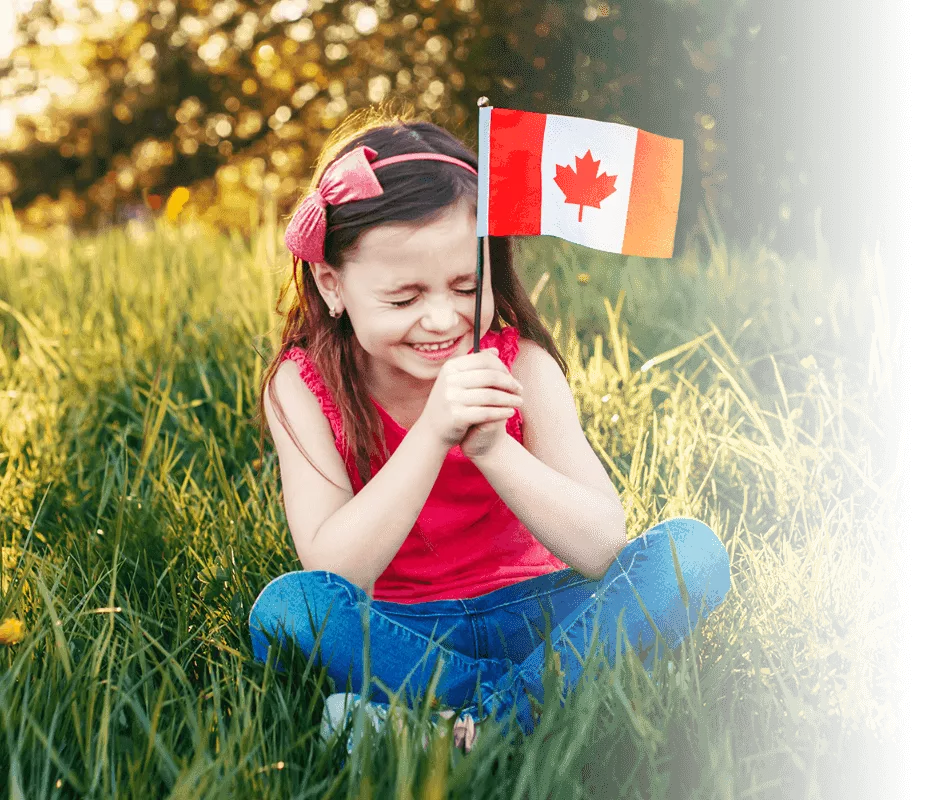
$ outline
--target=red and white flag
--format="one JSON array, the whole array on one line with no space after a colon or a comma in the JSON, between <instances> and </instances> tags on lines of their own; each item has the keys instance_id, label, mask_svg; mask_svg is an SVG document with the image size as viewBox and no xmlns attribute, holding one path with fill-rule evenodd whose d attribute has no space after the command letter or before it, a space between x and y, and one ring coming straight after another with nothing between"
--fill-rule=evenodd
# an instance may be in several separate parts
<instances>
[{"instance_id":1,"label":"red and white flag","mask_svg":"<svg viewBox=\"0 0 930 800\"><path fill-rule=\"evenodd\" d=\"M550 235L599 250L629 255L669 258L673 253L683 170L683 141L654 134L627 125L553 114L545 114L485 106L479 108L479 149L477 236Z\"/></svg>"}]
</instances>

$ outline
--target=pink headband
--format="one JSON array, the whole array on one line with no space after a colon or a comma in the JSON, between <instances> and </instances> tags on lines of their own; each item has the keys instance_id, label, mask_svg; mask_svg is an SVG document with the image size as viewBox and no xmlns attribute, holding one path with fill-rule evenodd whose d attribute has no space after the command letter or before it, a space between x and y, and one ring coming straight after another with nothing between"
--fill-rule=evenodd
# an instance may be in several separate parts
<instances>
[{"instance_id":1,"label":"pink headband","mask_svg":"<svg viewBox=\"0 0 930 800\"><path fill-rule=\"evenodd\" d=\"M460 165L476 175L477 171L470 165L459 159L442 154L425 152L402 154L371 163L377 156L377 151L365 145L356 148L335 161L327 168L317 189L303 200L286 229L284 239L287 247L295 256L309 262L322 262L324 257L324 243L326 231L326 218L325 207L330 204L336 205L380 196L384 192L373 169L393 163L410 160L437 160Z\"/></svg>"}]
</instances>

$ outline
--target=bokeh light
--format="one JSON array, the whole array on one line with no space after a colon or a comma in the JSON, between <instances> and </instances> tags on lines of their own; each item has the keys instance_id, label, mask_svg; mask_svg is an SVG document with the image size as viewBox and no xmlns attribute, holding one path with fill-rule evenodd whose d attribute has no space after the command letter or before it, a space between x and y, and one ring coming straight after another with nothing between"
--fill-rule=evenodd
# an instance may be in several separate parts
<instances>
[{"instance_id":1,"label":"bokeh light","mask_svg":"<svg viewBox=\"0 0 930 800\"><path fill-rule=\"evenodd\" d=\"M24 223L75 229L113 224L154 213L148 195L166 197L180 185L192 191L184 210L220 227L248 228L255 220L250 205L286 213L301 194L327 136L347 115L372 104L397 102L473 143L477 98L486 93L493 105L624 123L686 141L680 236L701 223L702 210L719 219L729 235L749 239L758 232L785 252L799 243L813 253L816 223L836 248L848 240L851 254L892 216L888 201L900 176L892 135L876 139L860 118L863 113L895 128L883 34L896 28L893 13L881 14L864 34L855 14L835 14L817 4L778 5L736 0L669 0L656 4L599 0L507 3L490 15L469 0L0 0L0 188ZM855 58L841 59L856 41Z\"/></svg>"},{"instance_id":2,"label":"bokeh light","mask_svg":"<svg viewBox=\"0 0 930 800\"><path fill-rule=\"evenodd\" d=\"M166 197L178 186L190 187L191 197L184 207L221 226L249 226L251 206L270 197L282 207L297 197L327 132L352 108L391 99L400 86L410 102L434 109L450 101L446 85L451 76L460 88L465 83L448 56L455 43L436 31L435 19L417 9L396 17L388 0L345 3L340 9L322 0L280 0L273 2L181 0L15 0L0 11L0 193L12 196L25 221L38 226L97 224L137 217L140 209L154 213L149 196ZM469 0L454 5L463 25L475 11ZM388 41L410 61L407 69L387 48ZM349 59L350 49L366 55L365 65Z\"/></svg>"}]
</instances>

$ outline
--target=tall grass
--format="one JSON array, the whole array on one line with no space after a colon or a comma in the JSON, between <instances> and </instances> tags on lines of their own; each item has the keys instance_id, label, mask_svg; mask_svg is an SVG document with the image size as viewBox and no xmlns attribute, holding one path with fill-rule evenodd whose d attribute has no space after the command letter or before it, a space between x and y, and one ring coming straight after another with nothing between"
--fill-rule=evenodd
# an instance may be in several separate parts
<instances>
[{"instance_id":1,"label":"tall grass","mask_svg":"<svg viewBox=\"0 0 930 800\"><path fill-rule=\"evenodd\" d=\"M894 396L898 344L883 293L881 255L865 253L854 277L825 263L785 262L763 248L737 252L708 232L702 248L670 262L604 262L600 254L546 239L520 249L522 273L566 356L583 427L622 494L633 536L664 518L686 513L716 529L733 559L733 589L726 601L679 651L662 657L651 681L635 656L590 666L579 690L561 698L557 663L549 658L539 729L526 740L517 728L505 738L489 719L467 757L438 735L420 752L427 696L406 730L366 731L346 759L344 735L324 745L318 736L322 704L333 683L294 654L284 675L252 660L246 619L251 603L269 579L299 566L289 538L273 452L259 460L252 424L260 371L273 341L275 292L286 271L280 229L267 221L254 237L223 236L198 223L135 225L68 240L31 238L18 229L7 207L0 232L0 532L3 541L0 616L24 621L25 638L0 650L0 763L10 797L160 797L805 798L893 796L903 638L895 570L903 555L895 517L900 485L895 432L888 417Z\"/></svg>"},{"instance_id":2,"label":"tall grass","mask_svg":"<svg viewBox=\"0 0 930 800\"><path fill-rule=\"evenodd\" d=\"M711 208L698 214L699 226L690 233L680 254L671 260L623 257L565 243L551 237L519 237L515 240L531 286L547 275L538 306L543 313L565 320L584 343L613 324L603 305L603 298L625 297L624 319L637 346L658 354L707 331L712 320L732 345L737 346L743 359L790 353L800 348L816 355L842 354L854 361L868 354L869 340L874 330L873 297L888 302L882 266L878 256L864 251L859 263L835 264L819 228L819 214L815 215L815 254L800 253L787 261L758 238L748 248L728 243Z\"/></svg>"}]
</instances>

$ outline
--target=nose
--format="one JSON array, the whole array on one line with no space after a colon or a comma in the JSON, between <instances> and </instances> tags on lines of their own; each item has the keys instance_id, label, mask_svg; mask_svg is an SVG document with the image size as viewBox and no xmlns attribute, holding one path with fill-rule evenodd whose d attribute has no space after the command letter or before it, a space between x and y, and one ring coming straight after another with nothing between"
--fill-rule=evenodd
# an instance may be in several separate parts
<instances>
[{"instance_id":1,"label":"nose","mask_svg":"<svg viewBox=\"0 0 930 800\"><path fill-rule=\"evenodd\" d=\"M422 319L423 328L433 333L441 333L456 329L456 318L459 312L454 302L447 298L435 300L427 304L427 309Z\"/></svg>"}]
</instances>

